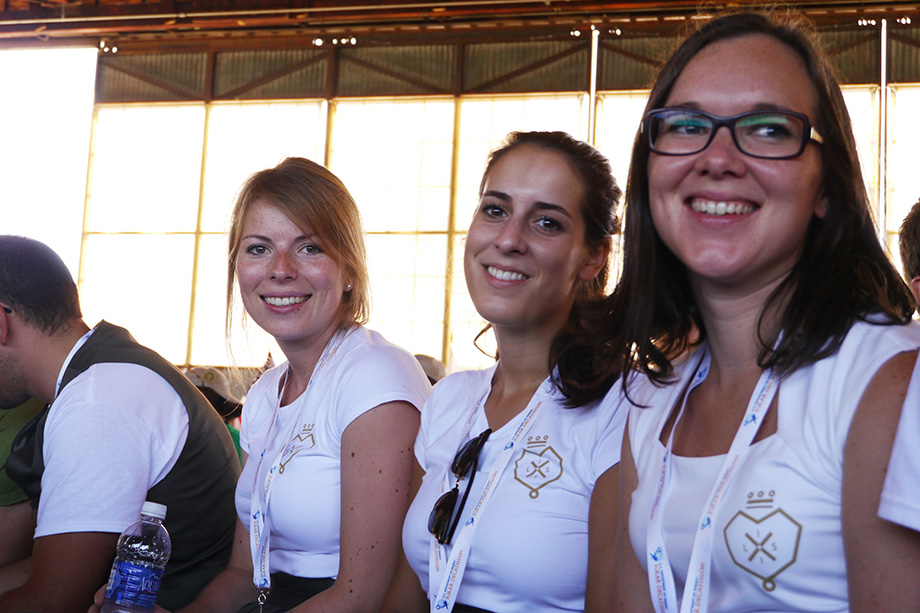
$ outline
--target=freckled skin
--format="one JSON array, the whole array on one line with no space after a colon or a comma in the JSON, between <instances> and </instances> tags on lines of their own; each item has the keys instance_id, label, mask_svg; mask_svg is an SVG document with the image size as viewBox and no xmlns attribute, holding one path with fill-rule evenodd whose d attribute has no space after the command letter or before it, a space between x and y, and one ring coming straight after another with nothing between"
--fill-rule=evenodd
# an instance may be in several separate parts
<instances>
[{"instance_id":1,"label":"freckled skin","mask_svg":"<svg viewBox=\"0 0 920 613\"><path fill-rule=\"evenodd\" d=\"M784 160L756 159L738 151L727 128L720 128L705 151L689 156L650 155L648 164L650 209L655 227L662 240L686 267L692 284L698 289L731 287L742 292L773 284L785 277L799 256L810 220L825 215L826 205L821 188L821 149L812 142L798 158ZM797 111L814 119L817 115L817 95L810 83L805 65L796 52L772 37L755 34L712 43L694 56L678 78L664 105L690 107L725 116L765 107ZM751 214L714 217L693 212L689 204L692 199L715 200L744 203L755 207Z\"/></svg>"}]
</instances>

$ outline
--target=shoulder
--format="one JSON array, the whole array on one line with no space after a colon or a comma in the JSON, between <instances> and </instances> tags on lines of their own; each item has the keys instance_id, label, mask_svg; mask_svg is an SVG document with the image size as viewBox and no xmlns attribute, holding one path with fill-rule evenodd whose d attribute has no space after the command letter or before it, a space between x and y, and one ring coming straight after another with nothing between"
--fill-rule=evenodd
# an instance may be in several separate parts
<instances>
[{"instance_id":1,"label":"shoulder","mask_svg":"<svg viewBox=\"0 0 920 613\"><path fill-rule=\"evenodd\" d=\"M489 390L495 366L482 370L473 370L457 372L447 376L436 384L422 410L422 418L423 428L432 434L445 430L449 430L456 420L466 418L483 395Z\"/></svg>"},{"instance_id":2,"label":"shoulder","mask_svg":"<svg viewBox=\"0 0 920 613\"><path fill-rule=\"evenodd\" d=\"M96 406L110 405L133 409L154 405L159 406L161 411L173 406L185 413L185 407L178 393L169 382L157 373L147 367L130 363L97 363L90 367L62 388L58 398L53 405L84 402Z\"/></svg>"},{"instance_id":3,"label":"shoulder","mask_svg":"<svg viewBox=\"0 0 920 613\"><path fill-rule=\"evenodd\" d=\"M482 393L491 385L491 380L495 370L495 366L480 370L470 370L453 373L440 380L433 388L430 402L439 402L446 399L460 399L473 398Z\"/></svg>"},{"instance_id":4,"label":"shoulder","mask_svg":"<svg viewBox=\"0 0 920 613\"><path fill-rule=\"evenodd\" d=\"M347 331L338 348L339 358L334 369L342 373L350 373L364 378L371 377L386 379L396 378L397 380L410 379L414 381L420 379L427 380L419 364L412 354L400 347L389 342L380 334L360 325Z\"/></svg>"},{"instance_id":5,"label":"shoulder","mask_svg":"<svg viewBox=\"0 0 920 613\"><path fill-rule=\"evenodd\" d=\"M837 352L789 375L787 385L806 384L812 386L819 385L857 399L872 378L891 358L900 353L917 349L920 345L920 324L913 322L902 325L883 325L867 321L858 321L851 327Z\"/></svg>"},{"instance_id":6,"label":"shoulder","mask_svg":"<svg viewBox=\"0 0 920 613\"><path fill-rule=\"evenodd\" d=\"M251 399L257 399L263 396L268 395L277 396L277 386L281 378L286 371L288 366L287 361L273 367L261 374L255 382L251 385L247 394L247 401Z\"/></svg>"},{"instance_id":7,"label":"shoulder","mask_svg":"<svg viewBox=\"0 0 920 613\"><path fill-rule=\"evenodd\" d=\"M278 398L280 380L286 371L288 366L287 361L264 372L250 387L246 395L243 406L242 417L243 426L241 430L249 430L260 420L262 415L269 413Z\"/></svg>"},{"instance_id":8,"label":"shoulder","mask_svg":"<svg viewBox=\"0 0 920 613\"><path fill-rule=\"evenodd\" d=\"M912 349L920 346L920 323L913 321L903 324L888 325L876 322L872 317L867 321L856 321L848 332L841 346L841 353L845 350L850 353L860 348L881 351L894 350L895 353Z\"/></svg>"}]
</instances>

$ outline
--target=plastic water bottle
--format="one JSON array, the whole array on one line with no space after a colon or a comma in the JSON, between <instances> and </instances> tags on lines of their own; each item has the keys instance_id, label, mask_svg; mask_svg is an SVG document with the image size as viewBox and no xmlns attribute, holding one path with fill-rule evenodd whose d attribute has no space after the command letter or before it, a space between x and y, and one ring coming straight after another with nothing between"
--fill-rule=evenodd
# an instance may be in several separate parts
<instances>
[{"instance_id":1,"label":"plastic water bottle","mask_svg":"<svg viewBox=\"0 0 920 613\"><path fill-rule=\"evenodd\" d=\"M171 552L170 538L162 522L166 515L167 506L148 501L143 504L140 520L128 527L119 538L117 544L117 553L112 569L105 595L105 600L101 609L101 613L146 613L153 612L165 567Z\"/></svg>"}]
</instances>

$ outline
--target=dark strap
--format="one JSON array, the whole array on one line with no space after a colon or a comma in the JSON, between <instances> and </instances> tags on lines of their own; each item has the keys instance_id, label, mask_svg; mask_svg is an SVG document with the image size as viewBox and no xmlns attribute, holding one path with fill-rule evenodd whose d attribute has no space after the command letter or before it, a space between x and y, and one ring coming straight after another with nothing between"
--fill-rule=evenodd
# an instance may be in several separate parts
<instances>
[{"instance_id":1,"label":"dark strap","mask_svg":"<svg viewBox=\"0 0 920 613\"><path fill-rule=\"evenodd\" d=\"M468 605L461 604L457 603L453 608L453 613L492 613L490 611Z\"/></svg>"},{"instance_id":2,"label":"dark strap","mask_svg":"<svg viewBox=\"0 0 920 613\"><path fill-rule=\"evenodd\" d=\"M271 576L271 588L265 604L262 609L263 613L282 613L290 610L305 602L314 596L330 588L336 582L331 578L310 578L300 577L281 572L273 572ZM238 613L256 613L260 610L258 603L252 602L239 609Z\"/></svg>"},{"instance_id":3,"label":"dark strap","mask_svg":"<svg viewBox=\"0 0 920 613\"><path fill-rule=\"evenodd\" d=\"M47 416L50 409L50 404L46 404L19 432L14 439L5 466L8 475L26 494L29 498L32 508L37 508L41 490L41 478L44 468L42 450L43 433Z\"/></svg>"}]
</instances>

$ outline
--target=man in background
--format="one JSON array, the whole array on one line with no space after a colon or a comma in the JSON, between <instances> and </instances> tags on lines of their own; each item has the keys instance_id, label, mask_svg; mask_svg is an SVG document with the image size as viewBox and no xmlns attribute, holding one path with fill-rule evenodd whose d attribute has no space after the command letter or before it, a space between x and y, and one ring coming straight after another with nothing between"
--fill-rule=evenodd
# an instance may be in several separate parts
<instances>
[{"instance_id":1,"label":"man in background","mask_svg":"<svg viewBox=\"0 0 920 613\"><path fill-rule=\"evenodd\" d=\"M119 534L138 518L143 501L150 500L167 505L166 525L174 544L157 602L172 611L187 604L228 562L236 521L233 497L240 466L224 424L208 402L178 370L153 351L137 343L127 331L103 321L91 329L83 320L76 287L65 265L50 248L29 238L0 235L0 408L16 407L32 396L48 404L17 436L5 465L7 473L26 493L37 511L32 557L0 567L0 611L84 611L92 604L94 592L107 581Z\"/></svg>"},{"instance_id":2,"label":"man in background","mask_svg":"<svg viewBox=\"0 0 920 613\"><path fill-rule=\"evenodd\" d=\"M920 201L914 204L902 223L899 234L899 249L904 275L916 302L920 305Z\"/></svg>"}]
</instances>

